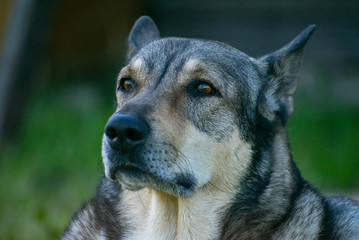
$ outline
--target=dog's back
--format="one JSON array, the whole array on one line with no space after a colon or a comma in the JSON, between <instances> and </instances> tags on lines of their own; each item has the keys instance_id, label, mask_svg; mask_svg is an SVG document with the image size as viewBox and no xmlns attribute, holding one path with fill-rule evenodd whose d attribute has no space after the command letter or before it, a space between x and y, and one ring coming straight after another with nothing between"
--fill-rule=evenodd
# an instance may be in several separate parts
<instances>
[{"instance_id":1,"label":"dog's back","mask_svg":"<svg viewBox=\"0 0 359 240\"><path fill-rule=\"evenodd\" d=\"M357 203L345 198L339 197L327 197L324 199L324 203L326 215L324 225L325 227L323 232L322 239L359 239L359 207Z\"/></svg>"}]
</instances>

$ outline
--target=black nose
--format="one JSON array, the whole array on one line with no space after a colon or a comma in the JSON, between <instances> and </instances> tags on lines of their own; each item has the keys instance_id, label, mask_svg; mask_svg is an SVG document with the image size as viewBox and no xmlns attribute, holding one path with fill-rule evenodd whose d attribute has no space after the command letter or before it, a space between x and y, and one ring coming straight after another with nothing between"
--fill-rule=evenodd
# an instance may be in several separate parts
<instances>
[{"instance_id":1,"label":"black nose","mask_svg":"<svg viewBox=\"0 0 359 240\"><path fill-rule=\"evenodd\" d=\"M127 114L115 113L109 120L105 128L105 133L108 142L112 148L125 150L131 149L143 143L147 137L149 133L149 128L147 124L142 119L135 115L131 114Z\"/></svg>"}]
</instances>

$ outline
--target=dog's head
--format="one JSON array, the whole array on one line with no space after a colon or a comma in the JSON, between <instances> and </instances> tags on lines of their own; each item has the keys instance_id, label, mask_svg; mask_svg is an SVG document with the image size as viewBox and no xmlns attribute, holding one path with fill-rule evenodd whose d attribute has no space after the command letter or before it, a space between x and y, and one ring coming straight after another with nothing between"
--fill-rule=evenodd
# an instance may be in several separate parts
<instances>
[{"instance_id":1,"label":"dog's head","mask_svg":"<svg viewBox=\"0 0 359 240\"><path fill-rule=\"evenodd\" d=\"M129 52L128 63L119 74L116 92L117 100L117 108L106 125L103 140L102 154L107 178L120 181L123 187L132 190L137 190L147 187L166 192L178 197L190 196L202 187L219 185L224 189L238 183L252 159L254 145L261 141L257 136L270 136L275 128L285 127L286 121L293 109L292 96L296 87L296 75L299 69L301 52L306 42L313 31L315 26L310 26L283 48L271 54L255 59L223 43L193 39L173 38L161 38L157 27L149 17L142 17L136 22L129 36Z\"/></svg>"}]
</instances>

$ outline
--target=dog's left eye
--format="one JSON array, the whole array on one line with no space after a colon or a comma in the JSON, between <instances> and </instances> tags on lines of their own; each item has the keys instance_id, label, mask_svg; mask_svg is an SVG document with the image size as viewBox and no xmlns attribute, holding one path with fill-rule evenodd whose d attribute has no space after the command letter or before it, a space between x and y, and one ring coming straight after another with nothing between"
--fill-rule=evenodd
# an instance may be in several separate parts
<instances>
[{"instance_id":1,"label":"dog's left eye","mask_svg":"<svg viewBox=\"0 0 359 240\"><path fill-rule=\"evenodd\" d=\"M134 84L135 85L133 80L129 78L125 78L120 80L119 89L123 91L130 91L134 88Z\"/></svg>"},{"instance_id":2,"label":"dog's left eye","mask_svg":"<svg viewBox=\"0 0 359 240\"><path fill-rule=\"evenodd\" d=\"M211 95L215 93L215 89L209 84L205 82L201 82L197 84L196 87L195 87L198 92L206 95Z\"/></svg>"}]
</instances>

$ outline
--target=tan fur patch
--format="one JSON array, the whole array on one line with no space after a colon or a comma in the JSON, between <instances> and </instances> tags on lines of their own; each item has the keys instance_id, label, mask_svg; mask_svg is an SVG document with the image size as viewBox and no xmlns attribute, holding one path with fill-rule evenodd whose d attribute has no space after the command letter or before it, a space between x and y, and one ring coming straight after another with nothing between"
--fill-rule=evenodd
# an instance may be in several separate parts
<instances>
[{"instance_id":1,"label":"tan fur patch","mask_svg":"<svg viewBox=\"0 0 359 240\"><path fill-rule=\"evenodd\" d=\"M180 76L178 80L179 80L180 83L186 83L186 81L197 78L200 79L208 79L208 73L206 69L207 68L205 64L201 61L197 59L193 58L191 58L185 63L179 76Z\"/></svg>"},{"instance_id":2,"label":"tan fur patch","mask_svg":"<svg viewBox=\"0 0 359 240\"><path fill-rule=\"evenodd\" d=\"M144 62L142 58L137 58L136 60L132 62L131 67L132 71L136 72L134 71L137 71L138 72L142 70L144 66Z\"/></svg>"}]
</instances>

